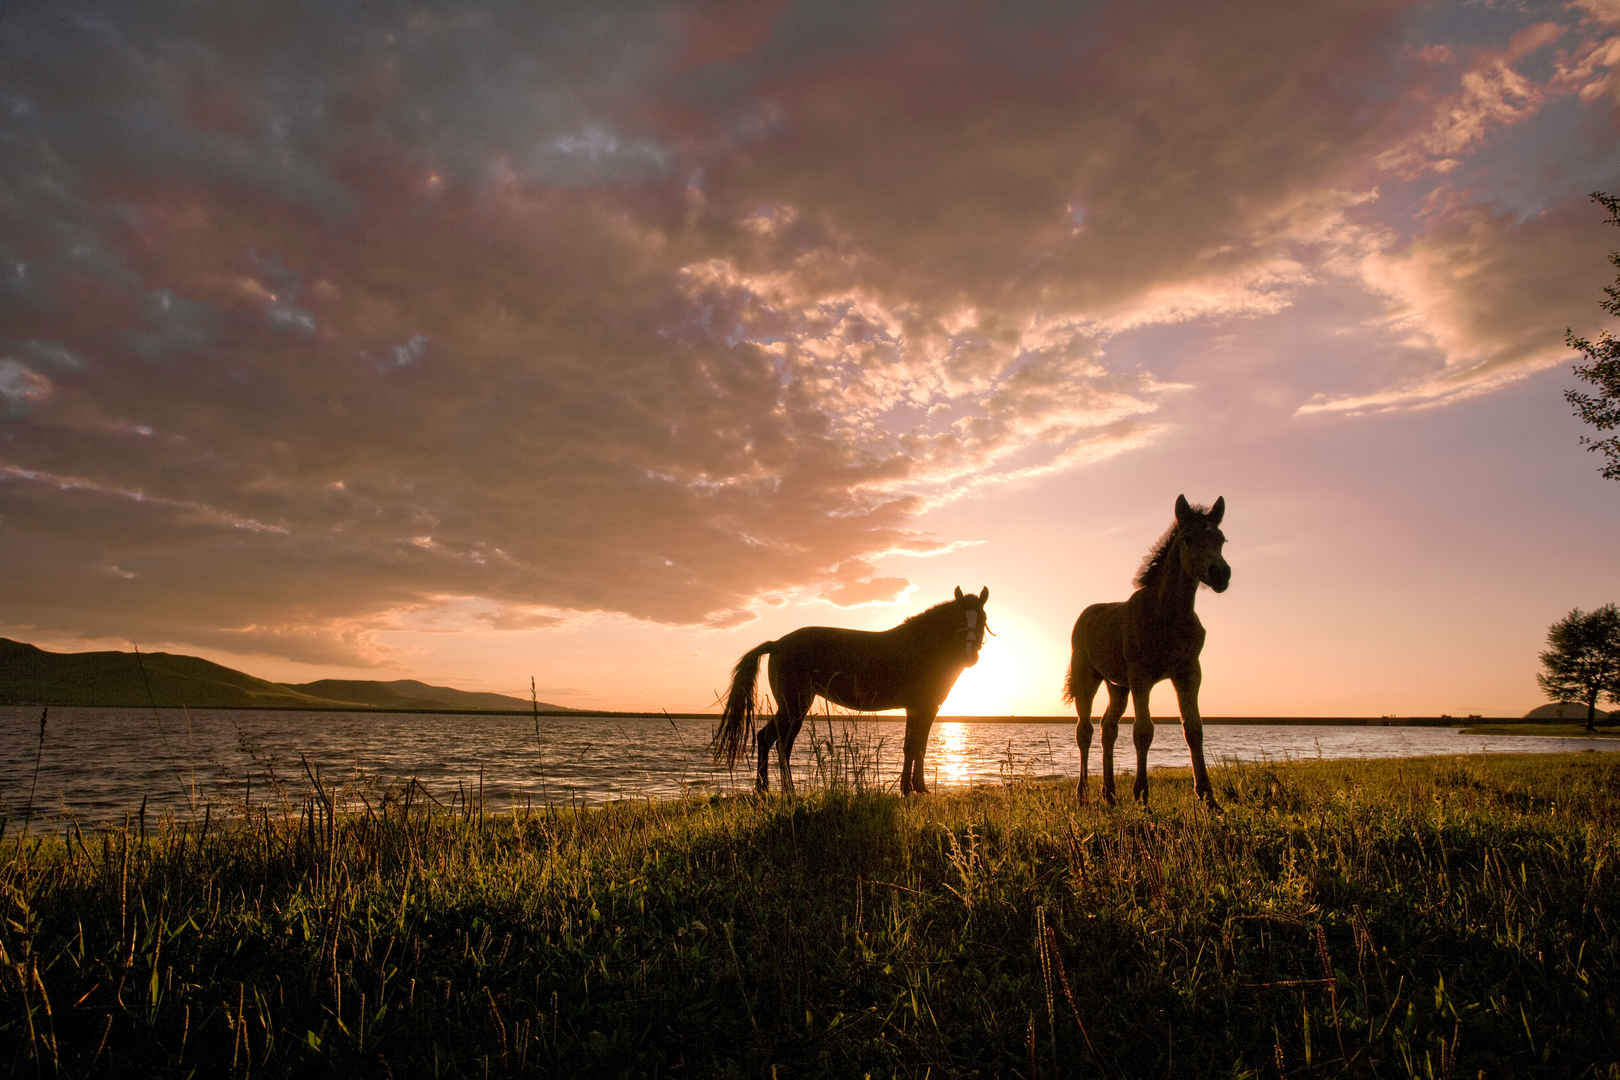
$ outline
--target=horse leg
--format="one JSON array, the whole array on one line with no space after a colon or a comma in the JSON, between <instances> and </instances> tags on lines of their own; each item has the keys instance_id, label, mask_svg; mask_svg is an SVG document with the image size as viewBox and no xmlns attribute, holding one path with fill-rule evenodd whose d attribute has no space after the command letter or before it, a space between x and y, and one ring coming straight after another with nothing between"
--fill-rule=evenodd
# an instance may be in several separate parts
<instances>
[{"instance_id":1,"label":"horse leg","mask_svg":"<svg viewBox=\"0 0 1620 1080\"><path fill-rule=\"evenodd\" d=\"M1113 752L1118 730L1118 725L1128 699L1128 691L1124 686L1108 683L1109 702L1102 720L1103 799L1109 807L1115 804L1115 788L1113 768L1114 758Z\"/></svg>"},{"instance_id":2,"label":"horse leg","mask_svg":"<svg viewBox=\"0 0 1620 1080\"><path fill-rule=\"evenodd\" d=\"M1089 754L1093 731L1091 712L1096 692L1101 680L1095 673L1087 672L1078 679L1077 684L1070 687L1077 715L1076 740L1081 759L1080 776L1077 789L1077 803L1085 804L1088 779Z\"/></svg>"},{"instance_id":3,"label":"horse leg","mask_svg":"<svg viewBox=\"0 0 1620 1080\"><path fill-rule=\"evenodd\" d=\"M780 735L779 750L779 765L784 793L791 796L795 791L789 760L794 742L801 728L808 709L808 705L803 710L795 709L791 719L782 713L778 714L779 722L785 723Z\"/></svg>"},{"instance_id":4,"label":"horse leg","mask_svg":"<svg viewBox=\"0 0 1620 1080\"><path fill-rule=\"evenodd\" d=\"M900 792L903 797L912 794L912 754L913 742L912 738L913 722L911 714L908 709L905 731L902 744L902 765L899 783Z\"/></svg>"},{"instance_id":5,"label":"horse leg","mask_svg":"<svg viewBox=\"0 0 1620 1080\"><path fill-rule=\"evenodd\" d=\"M803 684L802 678L797 677L784 656L773 655L770 662L769 681L776 704L775 716L759 732L758 770L756 789L761 792L768 790L768 767L771 750L774 744L785 793L793 794L792 778L788 760L792 740L814 696L814 691Z\"/></svg>"},{"instance_id":6,"label":"horse leg","mask_svg":"<svg viewBox=\"0 0 1620 1080\"><path fill-rule=\"evenodd\" d=\"M1191 670L1172 677L1172 682L1177 695L1184 736L1190 753L1195 782L1195 793L1203 799L1210 808L1219 809L1208 777L1203 749L1202 721L1197 699L1199 688L1201 684L1201 668L1194 664Z\"/></svg>"},{"instance_id":7,"label":"horse leg","mask_svg":"<svg viewBox=\"0 0 1620 1080\"><path fill-rule=\"evenodd\" d=\"M931 726L937 714L937 705L930 708L915 709L908 707L901 782L902 794L914 792L925 795L929 791L924 781L923 762Z\"/></svg>"},{"instance_id":8,"label":"horse leg","mask_svg":"<svg viewBox=\"0 0 1620 1080\"><path fill-rule=\"evenodd\" d=\"M1148 801L1148 755L1154 734L1154 727L1149 710L1149 697L1153 683L1139 678L1133 679L1130 691L1135 709L1135 721L1133 727L1133 740L1135 745L1137 761L1137 770L1133 786L1133 796L1146 808Z\"/></svg>"},{"instance_id":9,"label":"horse leg","mask_svg":"<svg viewBox=\"0 0 1620 1080\"><path fill-rule=\"evenodd\" d=\"M762 726L757 735L758 761L758 768L756 780L756 791L763 793L768 790L768 765L770 751L778 736L778 718L774 717Z\"/></svg>"}]
</instances>

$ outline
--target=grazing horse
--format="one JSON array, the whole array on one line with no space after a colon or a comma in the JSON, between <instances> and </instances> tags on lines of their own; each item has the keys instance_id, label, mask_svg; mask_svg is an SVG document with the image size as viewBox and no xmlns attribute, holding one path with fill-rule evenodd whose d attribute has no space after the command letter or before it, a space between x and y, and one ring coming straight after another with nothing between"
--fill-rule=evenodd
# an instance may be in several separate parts
<instances>
[{"instance_id":1,"label":"grazing horse","mask_svg":"<svg viewBox=\"0 0 1620 1080\"><path fill-rule=\"evenodd\" d=\"M1082 758L1077 800L1085 802L1092 726L1091 709L1099 684L1108 683L1109 703L1102 720L1103 799L1114 804L1113 746L1128 694L1135 704L1133 734L1138 762L1132 794L1146 806L1148 794L1147 757L1155 729L1149 711L1149 695L1154 684L1169 677L1177 694L1183 730L1191 757L1196 792L1212 807L1216 806L1203 755L1202 721L1196 701L1201 680L1200 655L1206 632L1193 610L1195 594L1201 582L1222 593L1230 584L1231 570L1221 551L1226 539L1219 528L1226 507L1221 496L1207 512L1178 495L1174 523L1153 548L1135 578L1136 590L1127 601L1095 604L1084 609L1073 628L1071 660L1063 697L1073 702L1078 716L1076 739Z\"/></svg>"},{"instance_id":2,"label":"grazing horse","mask_svg":"<svg viewBox=\"0 0 1620 1080\"><path fill-rule=\"evenodd\" d=\"M874 632L814 626L801 628L746 652L736 664L720 723L710 745L715 761L733 768L749 736L754 735L754 691L760 658L770 654L769 681L777 706L776 715L759 729L757 790L766 791L768 754L776 743L783 789L791 794L794 788L788 757L805 715L818 694L834 704L863 711L905 707L906 727L900 788L903 794L928 791L923 779L923 759L930 730L938 710L963 668L976 663L987 627L983 609L989 593L987 585L976 597L956 587L954 599L933 606L886 631Z\"/></svg>"}]
</instances>

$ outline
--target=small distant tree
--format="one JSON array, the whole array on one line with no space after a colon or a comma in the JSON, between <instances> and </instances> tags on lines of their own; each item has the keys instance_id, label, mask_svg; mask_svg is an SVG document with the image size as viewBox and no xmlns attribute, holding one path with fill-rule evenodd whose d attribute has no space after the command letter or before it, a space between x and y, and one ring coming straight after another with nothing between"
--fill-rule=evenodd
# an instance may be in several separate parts
<instances>
[{"instance_id":1,"label":"small distant tree","mask_svg":"<svg viewBox=\"0 0 1620 1080\"><path fill-rule=\"evenodd\" d=\"M1577 608L1549 628L1547 635L1548 649L1539 655L1544 670L1538 676L1538 684L1556 701L1585 702L1587 709L1586 730L1595 730L1596 703L1600 695L1607 695L1611 703L1620 704L1620 609L1613 602L1586 614Z\"/></svg>"},{"instance_id":2,"label":"small distant tree","mask_svg":"<svg viewBox=\"0 0 1620 1080\"><path fill-rule=\"evenodd\" d=\"M1591 394L1571 389L1564 395L1580 419L1602 433L1620 428L1620 342L1606 330L1601 331L1595 341L1578 336L1571 329L1566 329L1566 346L1583 354L1585 362L1574 365L1574 374L1596 387L1597 393ZM1600 452L1607 460L1600 472L1607 478L1620 480L1620 434L1599 438L1581 436L1581 443L1591 451ZM1620 226L1620 198L1596 191L1590 196L1609 212L1605 223ZM1614 284L1605 287L1606 298L1599 304L1608 315L1620 318L1620 274ZM1610 261L1620 269L1620 251L1610 252Z\"/></svg>"}]
</instances>

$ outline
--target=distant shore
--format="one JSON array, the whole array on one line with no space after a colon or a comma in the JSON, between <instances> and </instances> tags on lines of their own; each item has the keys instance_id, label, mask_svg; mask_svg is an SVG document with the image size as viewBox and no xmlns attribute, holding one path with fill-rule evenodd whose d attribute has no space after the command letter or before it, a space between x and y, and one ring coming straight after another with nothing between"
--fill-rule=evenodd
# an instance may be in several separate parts
<instances>
[{"instance_id":1,"label":"distant shore","mask_svg":"<svg viewBox=\"0 0 1620 1080\"><path fill-rule=\"evenodd\" d=\"M1275 716L1204 716L1205 725L1459 727L1472 734L1510 735L1517 734L1620 735L1620 725L1601 719L1598 732L1586 732L1580 719L1527 719L1523 717L1439 716L1319 716L1297 717ZM218 711L459 716L564 717L572 718L700 720L718 722L718 713L641 710L540 709L514 709L508 710L435 708L351 708L268 705L234 706L209 705L188 707L193 711ZM936 722L1004 724L1075 724L1075 715L1014 715L940 715ZM5 702L12 708L117 708L172 711L187 710L188 706L139 703L113 703L98 705L43 705L37 702ZM867 721L900 722L906 719L901 711L888 711L857 716ZM1176 712L1155 715L1157 723L1177 722ZM835 714L842 718L855 718L857 714ZM1121 725L1128 725L1132 718L1127 714Z\"/></svg>"}]
</instances>

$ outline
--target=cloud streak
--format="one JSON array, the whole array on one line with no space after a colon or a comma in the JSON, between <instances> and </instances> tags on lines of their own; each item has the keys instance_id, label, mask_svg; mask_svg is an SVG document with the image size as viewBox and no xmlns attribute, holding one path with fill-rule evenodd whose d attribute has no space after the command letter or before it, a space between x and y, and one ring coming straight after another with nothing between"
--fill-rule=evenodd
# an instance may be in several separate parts
<instances>
[{"instance_id":1,"label":"cloud streak","mask_svg":"<svg viewBox=\"0 0 1620 1080\"><path fill-rule=\"evenodd\" d=\"M1461 205L1435 221L1427 232L1402 247L1368 254L1360 268L1364 281L1390 303L1383 325L1414 358L1415 377L1368 393L1340 395L1318 393L1300 407L1299 413L1367 414L1406 408L1433 408L1482 394L1569 359L1557 328L1589 324L1595 304L1593 284L1604 262L1601 236L1593 233L1593 214L1583 199L1524 220L1477 205Z\"/></svg>"}]
</instances>

